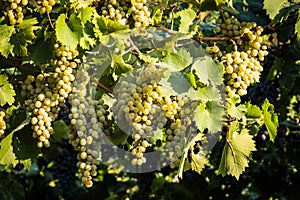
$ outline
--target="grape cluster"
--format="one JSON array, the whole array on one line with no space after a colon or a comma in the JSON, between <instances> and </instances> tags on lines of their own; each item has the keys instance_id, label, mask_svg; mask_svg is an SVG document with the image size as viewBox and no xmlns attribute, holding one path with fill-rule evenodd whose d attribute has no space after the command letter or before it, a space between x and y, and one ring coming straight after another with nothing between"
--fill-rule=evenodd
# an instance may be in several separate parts
<instances>
[{"instance_id":1,"label":"grape cluster","mask_svg":"<svg viewBox=\"0 0 300 200\"><path fill-rule=\"evenodd\" d=\"M222 18L218 18L216 21L217 26L214 31L218 34L224 36L229 36L229 37L241 35L243 33L241 28L242 24L238 21L238 19L233 16L230 16L228 12L224 12Z\"/></svg>"},{"instance_id":2,"label":"grape cluster","mask_svg":"<svg viewBox=\"0 0 300 200\"><path fill-rule=\"evenodd\" d=\"M144 28L148 26L149 26L151 20L150 16L151 14L150 9L150 5L152 2L151 0L137 0L132 4L132 0L103 0L105 1L99 3L100 11L99 11L101 15L105 17L118 22L123 25L130 23L132 19L134 22L134 27L139 28ZM156 0L152 3L158 3L159 1L160 0Z\"/></svg>"},{"instance_id":3,"label":"grape cluster","mask_svg":"<svg viewBox=\"0 0 300 200\"><path fill-rule=\"evenodd\" d=\"M232 39L236 39L236 42L234 42L233 49L230 51L215 44L206 48L207 52L212 55L224 64L225 68L225 89L228 95L231 99L232 97L239 98L247 94L247 88L251 85L255 83L259 82L261 73L263 70L261 63L264 59L264 58L268 53L267 46L263 44L263 40L261 35L263 31L262 27L258 26L253 22L240 22L235 18L231 16L226 12L223 13L224 19L218 19L217 22L219 25L214 31L222 36L240 36ZM232 43L232 40L229 42Z\"/></svg>"},{"instance_id":4,"label":"grape cluster","mask_svg":"<svg viewBox=\"0 0 300 200\"><path fill-rule=\"evenodd\" d=\"M116 118L117 123L120 128L126 132L131 134L134 141L132 146L135 146L131 149L132 155L136 157L132 159L132 165L141 165L146 162L146 158L143 155L149 145L147 138L151 138L156 127L161 129L167 121L166 114L160 105L164 102L161 90L158 84L159 81L163 75L163 68L150 64L139 70L133 72L124 78L125 80L119 81L119 85L115 87L114 93L118 101L115 102L112 108L113 113ZM169 114L170 118L173 113L170 110ZM135 80L130 82L129 80Z\"/></svg>"},{"instance_id":5,"label":"grape cluster","mask_svg":"<svg viewBox=\"0 0 300 200\"><path fill-rule=\"evenodd\" d=\"M25 100L25 105L27 106L27 110L32 113L31 116L31 122L33 130L34 130L33 135L34 138L38 138L39 140L37 144L38 147L44 147L42 146L49 147L51 142L49 142L50 136L53 132L53 128L51 124L56 117L56 108L59 104L58 97L59 99L59 95L52 92L51 86L55 85L55 81L52 77L45 74L39 74L36 78L30 74L24 82L22 89L22 95L27 97L27 100Z\"/></svg>"},{"instance_id":6,"label":"grape cluster","mask_svg":"<svg viewBox=\"0 0 300 200\"><path fill-rule=\"evenodd\" d=\"M167 142L166 147L165 149L167 153L167 157L170 163L170 168L174 168L178 165L180 161L179 159L181 156L184 148L188 141L187 134L188 132L196 133L197 130L194 128L193 123L191 119L193 119L194 111L198 105L198 101L192 101L187 97L184 96L181 100L177 98L175 102L177 102L180 106L175 110L177 110L177 114L170 120L166 127Z\"/></svg>"},{"instance_id":7,"label":"grape cluster","mask_svg":"<svg viewBox=\"0 0 300 200\"><path fill-rule=\"evenodd\" d=\"M28 5L28 0L4 0L4 7L6 7L7 17L8 15L9 20L11 25L19 24L23 22L24 15L26 11L25 7Z\"/></svg>"},{"instance_id":8,"label":"grape cluster","mask_svg":"<svg viewBox=\"0 0 300 200\"><path fill-rule=\"evenodd\" d=\"M79 178L83 184L87 187L92 187L93 183L92 178L97 175L97 166L99 163L98 159L101 159L100 151L101 143L101 138L104 134L104 128L106 119L105 115L108 108L104 103L103 99L98 101L92 99L91 96L87 97L88 91L88 86L90 79L87 72L79 70L77 74L76 80L74 83L73 92L69 97L69 101L72 106L71 110L71 114L69 116L74 129L69 135L69 141L78 153L77 158L78 160L77 165L79 169Z\"/></svg>"},{"instance_id":9,"label":"grape cluster","mask_svg":"<svg viewBox=\"0 0 300 200\"><path fill-rule=\"evenodd\" d=\"M27 110L32 113L31 116L31 123L34 131L33 136L35 138L39 138L37 145L39 147L50 147L50 141L49 143L50 136L53 132L52 122L57 118L59 112L60 106L64 106L65 99L67 98L69 94L72 90L71 84L75 80L74 71L78 64L75 59L79 54L77 50L72 50L68 47L57 44L55 44L55 52L56 58L53 62L54 72L45 73L39 74L36 78L30 74L25 81L22 87L21 95L28 98L25 101L25 105L27 106Z\"/></svg>"},{"instance_id":10,"label":"grape cluster","mask_svg":"<svg viewBox=\"0 0 300 200\"><path fill-rule=\"evenodd\" d=\"M4 111L0 111L0 139L4 134L4 132L6 128L5 116L5 112Z\"/></svg>"},{"instance_id":11,"label":"grape cluster","mask_svg":"<svg viewBox=\"0 0 300 200\"><path fill-rule=\"evenodd\" d=\"M37 6L40 13L40 14L44 14L44 13L52 11L52 7L56 4L56 0L44 0L40 1L40 0L36 2L38 6Z\"/></svg>"},{"instance_id":12,"label":"grape cluster","mask_svg":"<svg viewBox=\"0 0 300 200\"><path fill-rule=\"evenodd\" d=\"M134 26L137 28L144 28L148 26L149 26L151 20L150 15L151 14L149 10L149 5L147 2L147 0L136 0L132 8L133 16L133 20L135 21Z\"/></svg>"},{"instance_id":13,"label":"grape cluster","mask_svg":"<svg viewBox=\"0 0 300 200\"><path fill-rule=\"evenodd\" d=\"M152 138L155 131L161 131L166 130L166 137L169 143L166 147L167 155L167 159L174 163L179 156L180 158L185 142L185 135L187 130L187 126L191 125L192 109L186 109L182 110L190 101L188 97L178 95L170 96L164 96L159 82L163 78L164 68L153 64L145 64L144 66L129 74L116 86L114 90L117 100L112 107L112 111L116 119L117 125L123 130L132 135L133 142L131 152L134 157L132 160L132 165L141 165L146 162L146 158L144 155L148 147L152 146ZM198 105L195 101L192 105ZM175 156L175 150L177 156Z\"/></svg>"},{"instance_id":14,"label":"grape cluster","mask_svg":"<svg viewBox=\"0 0 300 200\"><path fill-rule=\"evenodd\" d=\"M100 1L101 13L99 13L105 17L118 22L123 25L124 25L127 23L128 15L128 10L131 6L131 1L129 0L124 0L120 1L116 0L103 0L105 1L101 2Z\"/></svg>"}]
</instances>

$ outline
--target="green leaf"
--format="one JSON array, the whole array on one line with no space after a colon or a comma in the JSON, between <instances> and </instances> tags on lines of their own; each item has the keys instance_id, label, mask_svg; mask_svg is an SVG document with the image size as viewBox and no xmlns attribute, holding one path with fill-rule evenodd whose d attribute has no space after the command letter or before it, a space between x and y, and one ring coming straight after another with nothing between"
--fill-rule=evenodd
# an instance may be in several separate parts
<instances>
[{"instance_id":1,"label":"green leaf","mask_svg":"<svg viewBox=\"0 0 300 200\"><path fill-rule=\"evenodd\" d=\"M264 7L263 7L266 11L266 12L269 16L272 21L275 17L284 6L285 2L287 2L287 0L264 0Z\"/></svg>"},{"instance_id":2,"label":"green leaf","mask_svg":"<svg viewBox=\"0 0 300 200\"><path fill-rule=\"evenodd\" d=\"M195 88L197 87L196 78L195 80L195 75L191 72L185 74L187 79L191 85L192 86Z\"/></svg>"},{"instance_id":3,"label":"green leaf","mask_svg":"<svg viewBox=\"0 0 300 200\"><path fill-rule=\"evenodd\" d=\"M184 69L190 65L192 63L193 59L190 55L189 52L182 48L176 53L172 53L168 55L164 58L162 59L162 63L163 62L170 66L177 71L180 71Z\"/></svg>"},{"instance_id":4,"label":"green leaf","mask_svg":"<svg viewBox=\"0 0 300 200\"><path fill-rule=\"evenodd\" d=\"M7 103L10 105L15 101L14 97L16 94L13 87L8 81L8 77L4 75L0 75L0 105L3 106Z\"/></svg>"},{"instance_id":5,"label":"green leaf","mask_svg":"<svg viewBox=\"0 0 300 200\"><path fill-rule=\"evenodd\" d=\"M262 106L262 109L264 117L264 122L269 134L270 138L271 141L274 142L277 132L278 125L278 117L276 113L274 111L274 107L273 105L269 103L268 99L266 99Z\"/></svg>"},{"instance_id":6,"label":"green leaf","mask_svg":"<svg viewBox=\"0 0 300 200\"><path fill-rule=\"evenodd\" d=\"M1 181L0 188L1 188L0 193L0 199L7 200L24 200L25 198L25 194L23 186L19 183L17 181L13 175L12 177L12 174L1 173L0 175L0 179L6 181Z\"/></svg>"},{"instance_id":7,"label":"green leaf","mask_svg":"<svg viewBox=\"0 0 300 200\"><path fill-rule=\"evenodd\" d=\"M223 77L224 69L222 65L218 63L217 63L211 58L207 56L204 57L199 59L198 59L194 62L192 66L192 70L195 70L195 74L197 75L201 82L207 85L212 84L210 85L216 86L221 85L223 82Z\"/></svg>"},{"instance_id":8,"label":"green leaf","mask_svg":"<svg viewBox=\"0 0 300 200\"><path fill-rule=\"evenodd\" d=\"M14 47L13 51L14 55L19 56L27 56L28 54L28 48L27 50L28 45L32 43L35 38L34 30L35 32L39 27L33 26L39 22L35 19L37 18L30 18L32 19L27 19L22 22L17 28L15 32L16 33L12 35L10 39L11 45L12 43Z\"/></svg>"},{"instance_id":9,"label":"green leaf","mask_svg":"<svg viewBox=\"0 0 300 200\"><path fill-rule=\"evenodd\" d=\"M195 11L189 8L178 12L178 16L179 15L181 19L180 18L179 32L185 33L189 33L189 29L190 25L194 24L193 23L193 21L196 17L196 15Z\"/></svg>"},{"instance_id":10,"label":"green leaf","mask_svg":"<svg viewBox=\"0 0 300 200\"><path fill-rule=\"evenodd\" d=\"M227 108L227 113L232 117L238 119L243 119L241 118L245 117L245 112L247 111L247 107L246 106L242 104L237 106L235 104L231 104L230 107Z\"/></svg>"},{"instance_id":11,"label":"green leaf","mask_svg":"<svg viewBox=\"0 0 300 200\"><path fill-rule=\"evenodd\" d=\"M13 45L11 44L10 43L10 38L15 31L14 26L0 25L0 53L5 57L7 57L11 52L12 54L13 49Z\"/></svg>"},{"instance_id":12,"label":"green leaf","mask_svg":"<svg viewBox=\"0 0 300 200\"><path fill-rule=\"evenodd\" d=\"M0 146L0 165L8 166L11 165L14 167L18 164L18 161L13 151L12 141L13 135L13 133L12 133L8 135L1 141Z\"/></svg>"},{"instance_id":13,"label":"green leaf","mask_svg":"<svg viewBox=\"0 0 300 200\"><path fill-rule=\"evenodd\" d=\"M253 140L253 136L249 135L248 131L244 128L240 133L236 132L234 132L231 139L227 139L226 143L223 150L222 155L221 162L219 166L219 172L224 176L227 174L237 177L236 178L238 181L239 177L248 165L248 164L252 151L256 151L255 145L255 141Z\"/></svg>"},{"instance_id":14,"label":"green leaf","mask_svg":"<svg viewBox=\"0 0 300 200\"><path fill-rule=\"evenodd\" d=\"M186 78L182 74L182 73L175 71L168 71L164 73L165 75L165 77L160 80L159 84L163 86L161 88L163 94L168 96L175 95L184 95L184 94L194 99L194 90L193 88Z\"/></svg>"},{"instance_id":15,"label":"green leaf","mask_svg":"<svg viewBox=\"0 0 300 200\"><path fill-rule=\"evenodd\" d=\"M297 21L295 25L295 32L298 36L299 38L300 36L300 9L298 12L298 17Z\"/></svg>"},{"instance_id":16,"label":"green leaf","mask_svg":"<svg viewBox=\"0 0 300 200\"><path fill-rule=\"evenodd\" d=\"M214 101L210 101L208 102L201 102L200 104L195 111L194 121L196 122L196 125L198 129L202 132L206 129L210 132L215 132L220 131L222 130L222 126L224 113L225 112L220 103Z\"/></svg>"},{"instance_id":17,"label":"green leaf","mask_svg":"<svg viewBox=\"0 0 300 200\"><path fill-rule=\"evenodd\" d=\"M246 116L249 118L257 118L261 117L262 113L262 111L258 106L254 105L250 104L252 103L247 103L247 112Z\"/></svg>"},{"instance_id":18,"label":"green leaf","mask_svg":"<svg viewBox=\"0 0 300 200\"><path fill-rule=\"evenodd\" d=\"M199 132L195 138L193 138L193 139L190 146L191 154L191 169L195 171L200 174L205 167L207 164L208 166L208 160L206 157L207 152L206 152L201 144L201 146L199 145L206 141L204 141L204 134L200 133Z\"/></svg>"},{"instance_id":19,"label":"green leaf","mask_svg":"<svg viewBox=\"0 0 300 200\"><path fill-rule=\"evenodd\" d=\"M92 16L94 13L94 9L91 7L84 7L86 8L82 8L78 10L78 16L81 20L84 25L87 21L91 20Z\"/></svg>"},{"instance_id":20,"label":"green leaf","mask_svg":"<svg viewBox=\"0 0 300 200\"><path fill-rule=\"evenodd\" d=\"M123 25L118 22L114 21L110 19L105 18L104 16L99 16L101 17L96 18L96 23L97 27L96 28L100 30L102 33L107 34L118 31L123 30L129 29L129 26L127 25Z\"/></svg>"},{"instance_id":21,"label":"green leaf","mask_svg":"<svg viewBox=\"0 0 300 200\"><path fill-rule=\"evenodd\" d=\"M202 87L204 88L199 88L196 92L196 97L200 100L205 101L203 102L214 101L220 101L221 99L221 95L218 89L214 87Z\"/></svg>"},{"instance_id":22,"label":"green leaf","mask_svg":"<svg viewBox=\"0 0 300 200\"><path fill-rule=\"evenodd\" d=\"M74 49L76 48L79 42L79 38L77 33L73 32L68 25L65 20L66 18L65 14L61 14L58 18L56 22L56 26L55 28L57 40L61 42L62 44Z\"/></svg>"}]
</instances>

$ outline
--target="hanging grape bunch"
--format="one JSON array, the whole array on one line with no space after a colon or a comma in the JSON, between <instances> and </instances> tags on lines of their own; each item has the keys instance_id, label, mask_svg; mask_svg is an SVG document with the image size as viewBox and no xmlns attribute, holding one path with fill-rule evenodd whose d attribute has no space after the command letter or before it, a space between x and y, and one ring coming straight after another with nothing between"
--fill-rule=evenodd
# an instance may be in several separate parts
<instances>
[{"instance_id":1,"label":"hanging grape bunch","mask_svg":"<svg viewBox=\"0 0 300 200\"><path fill-rule=\"evenodd\" d=\"M166 147L167 159L172 163L178 160L181 155L184 145L186 141L185 136L187 130L187 126L191 125L192 110L182 110L184 105L189 102L189 98L176 95L169 96L163 95L161 86L158 82L162 79L165 70L160 66L153 64L145 64L143 67L125 77L125 80L121 80L119 84L114 91L116 99L118 99L114 104L112 108L113 113L116 118L117 125L126 132L131 134L133 141L131 152L134 158L132 160L132 165L141 165L146 163L146 158L144 155L148 147L153 145L153 139L152 139L154 132L158 130L163 132L162 129L166 129L166 137L169 143ZM184 116L186 117L185 121L180 120ZM181 146L176 144L183 142Z\"/></svg>"},{"instance_id":2,"label":"hanging grape bunch","mask_svg":"<svg viewBox=\"0 0 300 200\"><path fill-rule=\"evenodd\" d=\"M5 114L5 112L4 111L0 111L0 139L4 134L4 132L6 129Z\"/></svg>"},{"instance_id":3,"label":"hanging grape bunch","mask_svg":"<svg viewBox=\"0 0 300 200\"><path fill-rule=\"evenodd\" d=\"M232 50L228 52L228 50L224 48L224 50L217 42L206 48L207 52L212 55L224 64L226 73L225 74L225 90L230 98L234 97L238 98L247 94L247 88L252 84L259 82L260 75L263 70L261 63L266 55L268 54L267 50L267 46L263 44L263 40L261 36L263 29L254 22L239 22L235 17L231 16L225 11L222 16L216 21L218 26L215 29L215 33L220 37L229 37L228 44L233 46Z\"/></svg>"},{"instance_id":4,"label":"hanging grape bunch","mask_svg":"<svg viewBox=\"0 0 300 200\"><path fill-rule=\"evenodd\" d=\"M53 6L56 4L56 0L38 0L37 2L36 0L37 7L39 11L40 14L44 14L44 13L52 11Z\"/></svg>"},{"instance_id":5,"label":"hanging grape bunch","mask_svg":"<svg viewBox=\"0 0 300 200\"><path fill-rule=\"evenodd\" d=\"M4 6L6 9L6 13L9 19L11 25L19 24L23 22L25 11L26 13L26 7L28 4L28 0L2 0L4 1L4 5L1 6Z\"/></svg>"},{"instance_id":6,"label":"hanging grape bunch","mask_svg":"<svg viewBox=\"0 0 300 200\"><path fill-rule=\"evenodd\" d=\"M151 21L151 14L152 4L156 4L160 2L160 0L154 0L156 1L148 0L137 0L132 4L132 0L106 0L99 2L98 8L99 12L99 14L105 17L114 21L116 21L123 25L129 24L133 24L135 28L144 28L150 25Z\"/></svg>"},{"instance_id":7,"label":"hanging grape bunch","mask_svg":"<svg viewBox=\"0 0 300 200\"><path fill-rule=\"evenodd\" d=\"M31 113L31 122L33 130L34 130L33 137L39 139L37 146L40 147L49 147L50 143L49 141L50 137L53 132L52 122L58 117L59 107L64 105L65 100L68 96L68 95L72 90L71 83L75 80L74 71L77 66L77 62L74 60L78 55L78 51L74 50L62 45L55 44L55 59L53 60L54 72L47 72L39 74L36 78L30 74L24 82L21 92L22 96L26 97L25 104L27 106L27 110Z\"/></svg>"}]
</instances>

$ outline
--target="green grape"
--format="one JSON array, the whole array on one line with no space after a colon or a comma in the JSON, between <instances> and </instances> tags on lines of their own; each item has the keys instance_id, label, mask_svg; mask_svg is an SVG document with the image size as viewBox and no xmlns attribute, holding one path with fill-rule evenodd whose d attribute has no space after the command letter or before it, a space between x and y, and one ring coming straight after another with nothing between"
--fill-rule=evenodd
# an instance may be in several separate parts
<instances>
[{"instance_id":1,"label":"green grape","mask_svg":"<svg viewBox=\"0 0 300 200\"><path fill-rule=\"evenodd\" d=\"M4 136L4 133L7 127L6 120L5 122L5 117L6 115L4 111L0 111L0 138Z\"/></svg>"},{"instance_id":2,"label":"green grape","mask_svg":"<svg viewBox=\"0 0 300 200\"><path fill-rule=\"evenodd\" d=\"M101 156L100 151L101 142L101 138L104 134L109 135L112 131L110 126L108 123L108 111L109 107L105 104L103 100L101 99L97 101L87 97L87 86L89 82L89 77L87 72L80 70L77 74L77 78L74 82L74 85L72 89L73 93L69 95L69 101L72 105L70 117L73 130L68 136L69 138L69 142L74 148L78 153L77 157L78 161L77 165L79 169L79 173L78 176L84 186L88 188L93 186L93 177L97 176L97 165L99 164L99 160Z\"/></svg>"},{"instance_id":3,"label":"green grape","mask_svg":"<svg viewBox=\"0 0 300 200\"><path fill-rule=\"evenodd\" d=\"M28 1L26 0L21 1L19 0L4 0L4 5L7 9L6 8L6 13L11 25L20 24L23 22L25 11L26 13L26 7L28 3Z\"/></svg>"},{"instance_id":4,"label":"green grape","mask_svg":"<svg viewBox=\"0 0 300 200\"><path fill-rule=\"evenodd\" d=\"M41 0L43 1L39 0L41 1L37 1L37 9L38 9L40 14L43 14L47 12L51 12L52 11L52 7L56 4L56 1L54 0Z\"/></svg>"},{"instance_id":5,"label":"green grape","mask_svg":"<svg viewBox=\"0 0 300 200\"><path fill-rule=\"evenodd\" d=\"M239 22L237 19L225 11L216 21L217 25L215 32L216 33L223 37L239 36L240 38L236 41L233 52L224 48L224 50L219 48L215 43L211 46L206 46L206 52L224 64L225 70L225 79L226 91L229 97L233 97L238 98L247 94L247 87L254 83L259 82L260 74L262 72L263 68L260 63L268 53L267 50L267 46L263 44L263 40L261 36L263 29L262 27L258 26L253 22ZM228 45L232 45L232 41L229 42Z\"/></svg>"}]
</instances>

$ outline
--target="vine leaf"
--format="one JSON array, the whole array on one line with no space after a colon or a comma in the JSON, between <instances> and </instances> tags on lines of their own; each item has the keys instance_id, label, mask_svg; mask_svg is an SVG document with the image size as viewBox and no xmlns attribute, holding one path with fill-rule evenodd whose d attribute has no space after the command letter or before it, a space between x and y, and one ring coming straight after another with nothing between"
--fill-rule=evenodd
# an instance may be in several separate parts
<instances>
[{"instance_id":1,"label":"vine leaf","mask_svg":"<svg viewBox=\"0 0 300 200\"><path fill-rule=\"evenodd\" d=\"M212 84L210 85L216 86L221 85L223 82L223 76L224 70L222 65L217 63L211 58L207 56L202 57L204 58L200 58L195 61L192 66L192 70L195 70L195 74L197 75L201 82L207 85Z\"/></svg>"},{"instance_id":2,"label":"vine leaf","mask_svg":"<svg viewBox=\"0 0 300 200\"><path fill-rule=\"evenodd\" d=\"M78 35L74 32L72 31L68 25L65 20L66 19L66 15L65 14L61 14L58 18L56 22L56 28L55 28L57 40L61 42L62 44L74 49L75 49L79 41Z\"/></svg>"},{"instance_id":3,"label":"vine leaf","mask_svg":"<svg viewBox=\"0 0 300 200\"><path fill-rule=\"evenodd\" d=\"M177 53L172 53L163 58L162 61L163 62L170 66L174 69L178 71L180 71L184 69L190 65L192 63L193 59L190 55L188 51L182 48L181 47Z\"/></svg>"},{"instance_id":4,"label":"vine leaf","mask_svg":"<svg viewBox=\"0 0 300 200\"><path fill-rule=\"evenodd\" d=\"M287 2L287 0L264 0L264 7L263 7L266 11L266 12L269 16L272 21L275 17L284 6L285 2Z\"/></svg>"},{"instance_id":5,"label":"vine leaf","mask_svg":"<svg viewBox=\"0 0 300 200\"><path fill-rule=\"evenodd\" d=\"M274 142L276 136L278 124L278 117L274 111L274 107L273 105L269 103L268 99L266 99L262 106L263 113L264 117L264 122L268 131L270 138L271 141Z\"/></svg>"},{"instance_id":6,"label":"vine leaf","mask_svg":"<svg viewBox=\"0 0 300 200\"><path fill-rule=\"evenodd\" d=\"M183 10L178 12L178 13L181 19L180 18L179 32L185 33L189 33L190 24L191 25L192 25L195 18L196 18L196 14L194 10L190 9L187 9Z\"/></svg>"},{"instance_id":7,"label":"vine leaf","mask_svg":"<svg viewBox=\"0 0 300 200\"><path fill-rule=\"evenodd\" d=\"M299 38L300 36L300 9L298 12L298 17L297 21L295 25L295 32L298 36Z\"/></svg>"},{"instance_id":8,"label":"vine leaf","mask_svg":"<svg viewBox=\"0 0 300 200\"><path fill-rule=\"evenodd\" d=\"M240 133L236 132L237 131L233 132L232 136L228 138L224 147L222 154L221 162L219 166L219 172L224 176L227 174L229 174L236 177L238 181L239 177L246 167L248 167L248 164L252 151L256 151L255 144L255 140L254 142L253 138L254 137L249 134L247 129L243 129Z\"/></svg>"},{"instance_id":9,"label":"vine leaf","mask_svg":"<svg viewBox=\"0 0 300 200\"><path fill-rule=\"evenodd\" d=\"M212 101L217 101L221 100L221 95L218 89L214 87L205 87L198 89L196 93L196 97L201 100L205 102Z\"/></svg>"},{"instance_id":10,"label":"vine leaf","mask_svg":"<svg viewBox=\"0 0 300 200\"><path fill-rule=\"evenodd\" d=\"M14 97L16 94L14 90L12 85L7 81L8 79L8 77L4 75L0 75L0 105L3 106L7 103L10 105L15 101Z\"/></svg>"},{"instance_id":11,"label":"vine leaf","mask_svg":"<svg viewBox=\"0 0 300 200\"><path fill-rule=\"evenodd\" d=\"M10 41L14 46L14 54L18 56L26 56L28 55L28 51L27 48L29 44L31 44L33 39L35 39L36 35L35 37L34 31L35 31L41 27L35 26L34 25L38 23L37 19L35 18L31 18L23 21L19 26L15 34L14 33L10 39Z\"/></svg>"},{"instance_id":12,"label":"vine leaf","mask_svg":"<svg viewBox=\"0 0 300 200\"><path fill-rule=\"evenodd\" d=\"M196 137L194 138L193 139L190 146L191 154L191 169L195 171L200 174L205 167L207 164L208 166L208 160L206 157L207 152L206 152L201 144L203 143L205 139L205 135L202 133L198 133Z\"/></svg>"},{"instance_id":13,"label":"vine leaf","mask_svg":"<svg viewBox=\"0 0 300 200\"><path fill-rule=\"evenodd\" d=\"M14 26L0 25L0 53L5 57L7 57L13 50L14 45L10 44L10 38L14 32L15 31Z\"/></svg>"},{"instance_id":14,"label":"vine leaf","mask_svg":"<svg viewBox=\"0 0 300 200\"><path fill-rule=\"evenodd\" d=\"M13 135L13 133L11 133L2 140L0 144L0 164L5 166L10 165L12 165L14 167L18 164L18 160L17 160L15 155L13 151L12 141Z\"/></svg>"},{"instance_id":15,"label":"vine leaf","mask_svg":"<svg viewBox=\"0 0 300 200\"><path fill-rule=\"evenodd\" d=\"M95 18L96 21L94 22L96 26L94 27L97 29L101 31L102 33L107 34L118 31L123 30L125 30L129 28L129 26L127 25L123 25L118 22L116 22L112 20L108 19L103 16L102 16Z\"/></svg>"},{"instance_id":16,"label":"vine leaf","mask_svg":"<svg viewBox=\"0 0 300 200\"><path fill-rule=\"evenodd\" d=\"M245 105L241 104L237 106L236 107L237 99L233 98L232 98L227 101L231 104L230 105L227 110L227 113L232 117L237 119L241 119L245 117L245 112L247 112L247 107Z\"/></svg>"},{"instance_id":17,"label":"vine leaf","mask_svg":"<svg viewBox=\"0 0 300 200\"><path fill-rule=\"evenodd\" d=\"M221 131L222 127L223 117L225 111L219 103L215 101L210 101L208 102L201 102L199 106L197 108L196 107L194 120L196 123L197 128L202 132L206 129L207 129L211 132L216 132Z\"/></svg>"}]
</instances>

